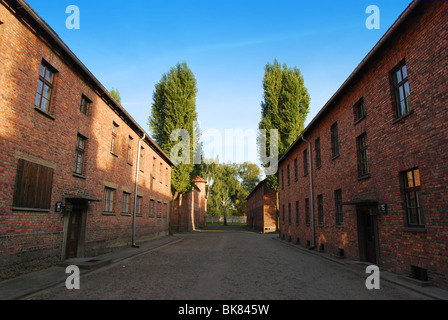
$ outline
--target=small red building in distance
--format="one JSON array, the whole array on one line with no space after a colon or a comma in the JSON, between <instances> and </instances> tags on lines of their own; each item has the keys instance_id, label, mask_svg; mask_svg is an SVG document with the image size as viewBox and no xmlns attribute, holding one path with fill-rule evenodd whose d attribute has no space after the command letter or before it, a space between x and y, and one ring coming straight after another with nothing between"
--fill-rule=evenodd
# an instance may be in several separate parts
<instances>
[{"instance_id":1,"label":"small red building in distance","mask_svg":"<svg viewBox=\"0 0 448 320\"><path fill-rule=\"evenodd\" d=\"M332 254L377 265L386 270L425 281L429 280L444 288L448 287L448 64L448 1L413 1L303 132L301 136L279 161L280 235L283 239Z\"/></svg>"},{"instance_id":2,"label":"small red building in distance","mask_svg":"<svg viewBox=\"0 0 448 320\"><path fill-rule=\"evenodd\" d=\"M266 233L275 232L277 228L276 197L276 193L267 184L266 180L262 180L247 198L247 225L249 229L260 232Z\"/></svg>"},{"instance_id":3,"label":"small red building in distance","mask_svg":"<svg viewBox=\"0 0 448 320\"><path fill-rule=\"evenodd\" d=\"M197 177L193 180L194 184L193 190L188 194L178 195L182 197L182 203L179 210L179 199L175 199L173 206L173 214L171 218L171 229L175 232L187 232L205 228L206 224L207 205L206 190L207 180L200 177Z\"/></svg>"}]
</instances>

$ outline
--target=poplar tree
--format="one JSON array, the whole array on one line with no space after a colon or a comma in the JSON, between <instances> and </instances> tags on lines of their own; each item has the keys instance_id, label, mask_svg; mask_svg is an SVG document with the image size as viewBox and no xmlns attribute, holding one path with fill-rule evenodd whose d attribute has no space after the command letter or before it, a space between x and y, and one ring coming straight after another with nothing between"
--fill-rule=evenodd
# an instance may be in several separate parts
<instances>
[{"instance_id":1,"label":"poplar tree","mask_svg":"<svg viewBox=\"0 0 448 320\"><path fill-rule=\"evenodd\" d=\"M264 93L261 105L261 119L259 126L259 130L266 130L266 138L267 150L270 150L270 129L277 129L279 134L278 141L278 155L280 159L292 144L298 138L305 128L305 122L309 112L310 98L307 88L305 86L303 77L298 67L290 68L284 63L282 67L276 59L273 64L268 63L265 68L265 73L263 81L263 87ZM276 191L277 197L277 221L278 219L279 205L278 198L279 182L278 171L276 174L267 176L267 182L269 187ZM262 153L260 145L258 147L260 159L266 156Z\"/></svg>"},{"instance_id":2,"label":"poplar tree","mask_svg":"<svg viewBox=\"0 0 448 320\"><path fill-rule=\"evenodd\" d=\"M121 105L122 101L121 103L121 98L120 94L118 90L114 88L112 88L112 90L110 92L111 95L116 101L117 102Z\"/></svg>"},{"instance_id":3,"label":"poplar tree","mask_svg":"<svg viewBox=\"0 0 448 320\"><path fill-rule=\"evenodd\" d=\"M182 195L191 191L193 186L193 176L196 171L193 160L194 154L199 150L198 137L197 115L196 108L197 82L193 73L185 62L179 63L168 72L163 75L159 83L156 84L153 95L152 114L149 118L149 123L151 132L154 139L169 156L173 147L181 141L171 141L170 137L173 132L178 129L182 129L188 132L190 139L190 154L189 161L177 165L172 169L171 182L171 203L170 216L172 217L174 200L179 199L179 208L181 208L182 202Z\"/></svg>"},{"instance_id":4,"label":"poplar tree","mask_svg":"<svg viewBox=\"0 0 448 320\"><path fill-rule=\"evenodd\" d=\"M234 204L237 193L237 189L239 184L237 178L237 171L234 165L230 164L218 164L215 168L214 173L215 177L212 191L212 195L215 199L216 203L223 208L224 224L227 227L227 212L228 208Z\"/></svg>"}]
</instances>

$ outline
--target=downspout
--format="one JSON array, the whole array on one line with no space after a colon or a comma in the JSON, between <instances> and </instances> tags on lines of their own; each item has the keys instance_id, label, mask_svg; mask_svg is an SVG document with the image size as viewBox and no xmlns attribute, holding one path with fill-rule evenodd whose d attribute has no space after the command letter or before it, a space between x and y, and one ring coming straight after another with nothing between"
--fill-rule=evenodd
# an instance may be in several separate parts
<instances>
[{"instance_id":1,"label":"downspout","mask_svg":"<svg viewBox=\"0 0 448 320\"><path fill-rule=\"evenodd\" d=\"M132 237L132 247L136 248L140 248L136 244L136 213L137 209L138 189L138 182L140 167L141 146L142 142L146 137L146 133L144 133L142 138L139 140L137 157L136 176L135 180L134 201L133 224Z\"/></svg>"},{"instance_id":2,"label":"downspout","mask_svg":"<svg viewBox=\"0 0 448 320\"><path fill-rule=\"evenodd\" d=\"M316 248L315 233L315 226L314 205L314 193L313 176L312 155L312 147L311 142L310 142L303 137L303 134L301 137L304 142L308 143L309 147L309 166L310 184L311 208L312 228L312 244L310 248L310 250L314 249Z\"/></svg>"}]
</instances>

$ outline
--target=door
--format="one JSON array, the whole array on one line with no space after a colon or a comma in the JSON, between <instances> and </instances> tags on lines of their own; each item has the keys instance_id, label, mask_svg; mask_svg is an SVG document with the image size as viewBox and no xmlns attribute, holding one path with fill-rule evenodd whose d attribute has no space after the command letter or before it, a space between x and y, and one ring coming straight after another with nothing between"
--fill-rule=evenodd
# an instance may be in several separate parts
<instances>
[{"instance_id":1,"label":"door","mask_svg":"<svg viewBox=\"0 0 448 320\"><path fill-rule=\"evenodd\" d=\"M79 238L80 239L82 219L82 211L74 209L69 215L68 227L67 230L66 253L66 259L76 258L78 254Z\"/></svg>"},{"instance_id":2,"label":"door","mask_svg":"<svg viewBox=\"0 0 448 320\"><path fill-rule=\"evenodd\" d=\"M358 236L360 259L362 261L377 264L377 243L376 239L377 235L376 226L376 216L371 215L369 208L358 208L357 212L358 224Z\"/></svg>"}]
</instances>

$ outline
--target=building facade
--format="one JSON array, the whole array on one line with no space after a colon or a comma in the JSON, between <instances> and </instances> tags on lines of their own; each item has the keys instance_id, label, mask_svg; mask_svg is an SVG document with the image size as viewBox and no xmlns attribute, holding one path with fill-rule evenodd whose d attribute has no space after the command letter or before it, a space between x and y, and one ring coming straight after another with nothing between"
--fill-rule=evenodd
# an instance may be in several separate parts
<instances>
[{"instance_id":1,"label":"building facade","mask_svg":"<svg viewBox=\"0 0 448 320\"><path fill-rule=\"evenodd\" d=\"M411 4L308 126L300 137L279 161L280 238L328 253L375 264L389 271L425 281L430 280L442 287L448 287L448 125L448 3L444 1L415 1Z\"/></svg>"},{"instance_id":2,"label":"building facade","mask_svg":"<svg viewBox=\"0 0 448 320\"><path fill-rule=\"evenodd\" d=\"M266 180L262 180L256 187L247 198L247 225L249 229L260 232L266 233L277 232L277 220L276 197L276 192L268 186Z\"/></svg>"},{"instance_id":3,"label":"building facade","mask_svg":"<svg viewBox=\"0 0 448 320\"><path fill-rule=\"evenodd\" d=\"M119 105L46 23L24 1L2 0L0 4L0 110L2 117L0 127L0 278L6 278L41 267L49 266L72 257L89 257L168 234L172 161L124 109Z\"/></svg>"},{"instance_id":4,"label":"building facade","mask_svg":"<svg viewBox=\"0 0 448 320\"><path fill-rule=\"evenodd\" d=\"M193 180L194 186L192 191L187 194L178 195L180 197L173 202L173 211L171 219L171 229L176 232L187 232L205 228L206 224L207 206L207 200L206 189L207 181L201 177L197 177Z\"/></svg>"}]
</instances>

